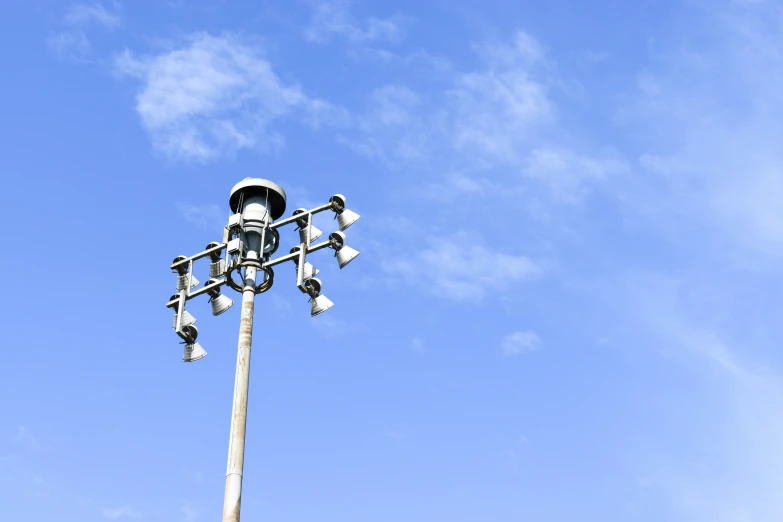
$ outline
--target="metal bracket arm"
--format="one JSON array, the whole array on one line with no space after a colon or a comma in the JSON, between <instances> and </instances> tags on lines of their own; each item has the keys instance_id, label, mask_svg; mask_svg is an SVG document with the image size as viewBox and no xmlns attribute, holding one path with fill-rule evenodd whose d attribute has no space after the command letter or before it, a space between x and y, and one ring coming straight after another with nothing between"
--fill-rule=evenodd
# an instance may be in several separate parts
<instances>
[{"instance_id":1,"label":"metal bracket arm","mask_svg":"<svg viewBox=\"0 0 783 522\"><path fill-rule=\"evenodd\" d=\"M303 218L305 216L302 214L297 214L291 217L278 221L269 226L275 229L295 222ZM314 208L306 212L309 214L314 214L333 209L333 204L330 202Z\"/></svg>"},{"instance_id":2,"label":"metal bracket arm","mask_svg":"<svg viewBox=\"0 0 783 522\"><path fill-rule=\"evenodd\" d=\"M205 286L191 293L187 293L185 296L186 301L191 299L199 295L201 295L226 284L228 282L224 279L222 279L210 285ZM180 299L169 301L165 306L170 307L177 303Z\"/></svg>"},{"instance_id":3,"label":"metal bracket arm","mask_svg":"<svg viewBox=\"0 0 783 522\"><path fill-rule=\"evenodd\" d=\"M179 266L201 258L205 257L214 252L218 252L227 247L226 243L222 243L217 246L203 251L199 253L179 261L170 265L170 269L175 269Z\"/></svg>"},{"instance_id":4,"label":"metal bracket arm","mask_svg":"<svg viewBox=\"0 0 783 522\"><path fill-rule=\"evenodd\" d=\"M279 258L271 260L266 262L262 265L264 268L273 266L289 261L297 259L300 255L300 251L296 251L296 252L282 256ZM310 253L330 247L332 244L331 240L328 240L311 246L307 248L306 254L310 254Z\"/></svg>"}]
</instances>

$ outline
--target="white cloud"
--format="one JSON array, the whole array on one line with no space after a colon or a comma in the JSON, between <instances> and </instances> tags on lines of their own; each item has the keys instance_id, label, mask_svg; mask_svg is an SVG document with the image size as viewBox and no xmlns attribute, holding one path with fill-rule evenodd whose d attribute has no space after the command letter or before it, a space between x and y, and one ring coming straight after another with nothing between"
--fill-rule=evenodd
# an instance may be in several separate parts
<instances>
[{"instance_id":1,"label":"white cloud","mask_svg":"<svg viewBox=\"0 0 783 522\"><path fill-rule=\"evenodd\" d=\"M38 445L36 440L25 425L18 425L16 432L16 441L26 446L31 447L37 447Z\"/></svg>"},{"instance_id":2,"label":"white cloud","mask_svg":"<svg viewBox=\"0 0 783 522\"><path fill-rule=\"evenodd\" d=\"M514 282L534 279L543 272L543 267L526 256L495 251L476 243L477 235L463 234L452 239L434 239L429 247L403 258L385 262L382 266L387 273L423 285L433 294L442 297L460 300L480 299L488 290L499 290Z\"/></svg>"},{"instance_id":3,"label":"white cloud","mask_svg":"<svg viewBox=\"0 0 783 522\"><path fill-rule=\"evenodd\" d=\"M470 176L459 172L444 175L442 179L438 181L417 187L417 194L422 197L444 204L453 204L456 200L469 196L487 194L499 191L499 186L484 178L479 176Z\"/></svg>"},{"instance_id":4,"label":"white cloud","mask_svg":"<svg viewBox=\"0 0 783 522\"><path fill-rule=\"evenodd\" d=\"M528 330L526 331L517 331L505 336L501 344L501 349L504 356L509 357L518 355L524 352L534 351L540 349L541 345L541 341L538 335L532 331Z\"/></svg>"},{"instance_id":5,"label":"white cloud","mask_svg":"<svg viewBox=\"0 0 783 522\"><path fill-rule=\"evenodd\" d=\"M373 108L363 122L364 126L371 127L378 125L387 126L394 126L407 125L411 120L411 112L419 102L418 96L413 91L406 87L401 85L387 85L373 90L370 97Z\"/></svg>"},{"instance_id":6,"label":"white cloud","mask_svg":"<svg viewBox=\"0 0 783 522\"><path fill-rule=\"evenodd\" d=\"M510 44L504 43L488 42L486 41L474 43L472 47L475 52L484 59L486 63L494 67L514 67L521 64L528 67L545 62L544 52L539 42L529 34L523 31L517 30Z\"/></svg>"},{"instance_id":7,"label":"white cloud","mask_svg":"<svg viewBox=\"0 0 783 522\"><path fill-rule=\"evenodd\" d=\"M92 45L85 31L88 26L95 25L107 30L111 30L119 26L121 21L119 15L111 13L98 3L73 5L63 18L63 23L68 26L68 30L51 33L47 39L47 46L59 59L83 62L90 60L92 52Z\"/></svg>"},{"instance_id":8,"label":"white cloud","mask_svg":"<svg viewBox=\"0 0 783 522\"><path fill-rule=\"evenodd\" d=\"M316 5L309 25L305 31L305 38L309 41L319 43L326 43L334 36L340 36L355 44L381 40L395 42L400 40L403 34L399 18L389 18L383 19L372 17L368 18L363 25L359 23L348 13L349 1L333 1L321 2Z\"/></svg>"},{"instance_id":9,"label":"white cloud","mask_svg":"<svg viewBox=\"0 0 783 522\"><path fill-rule=\"evenodd\" d=\"M489 160L515 164L524 157L525 147L530 141L531 133L542 125L554 121L555 109L549 97L545 83L535 78L533 66L543 60L540 48L533 38L525 33L518 32L513 45L479 44L475 46L481 56L485 58L486 69L458 75L453 88L447 92L453 104L453 143L456 148L471 153L478 153Z\"/></svg>"},{"instance_id":10,"label":"white cloud","mask_svg":"<svg viewBox=\"0 0 783 522\"><path fill-rule=\"evenodd\" d=\"M77 4L73 6L65 16L64 20L67 24L77 26L83 26L91 24L99 25L107 29L113 29L119 26L121 21L119 15L108 11L100 3L93 3L91 4Z\"/></svg>"},{"instance_id":11,"label":"white cloud","mask_svg":"<svg viewBox=\"0 0 783 522\"><path fill-rule=\"evenodd\" d=\"M736 299L737 289L722 279L719 284L704 276L674 277L653 273L634 273L626 277L624 286L629 295L622 299L611 298L622 304L622 310L614 311L615 317L630 316L623 321L659 350L670 363L691 366L695 373L689 378L691 391L706 387L710 393L695 392L703 403L694 414L693 421L703 428L685 436L703 448L703 453L684 459L678 448L667 446L649 449L649 457L657 463L649 471L653 478L646 481L662 489L685 519L697 521L734 522L738 520L771 521L780 520L783 513L783 502L780 497L781 480L783 425L779 414L783 398L783 380L770 365L761 364L757 354L772 354L779 343L772 332L768 343L750 332L755 329L755 319L742 318L739 329L726 317L743 317L738 311L755 305ZM767 329L774 321L775 311L771 311L761 321ZM749 483L742 477L755 477ZM609 286L602 282L602 288L605 292ZM756 304L754 312L765 306Z\"/></svg>"},{"instance_id":12,"label":"white cloud","mask_svg":"<svg viewBox=\"0 0 783 522\"><path fill-rule=\"evenodd\" d=\"M591 186L601 182L610 176L629 171L625 160L613 149L599 153L583 152L560 136L567 134L560 129L557 107L550 92L553 88L561 88L563 80L550 76L551 66L541 45L528 33L517 31L509 43L483 42L473 44L473 50L483 59L483 67L477 70L458 74L453 78L453 86L447 91L449 123L446 127L452 147L461 154L466 169L471 168L475 171L518 172L520 181L529 186L533 181L548 191L551 198L562 203L573 203L581 200ZM508 180L501 186L508 187Z\"/></svg>"},{"instance_id":13,"label":"white cloud","mask_svg":"<svg viewBox=\"0 0 783 522\"><path fill-rule=\"evenodd\" d=\"M129 506L126 505L112 508L101 508L101 512L102 516L106 518L111 520L115 520L125 518L139 518L140 514Z\"/></svg>"},{"instance_id":14,"label":"white cloud","mask_svg":"<svg viewBox=\"0 0 783 522\"><path fill-rule=\"evenodd\" d=\"M743 3L723 7L707 17L714 26L710 35L697 39L687 48L659 49L652 61L637 77L637 91L618 110L617 121L645 143L639 162L645 169L658 175L640 190L637 198L647 205L665 208L678 223L684 219L720 229L739 251L757 260L759 254L780 260L783 255L783 149L778 137L783 116L783 103L779 94L783 89L783 39L771 20L779 20L779 12L774 3ZM666 182L662 190L655 184Z\"/></svg>"},{"instance_id":15,"label":"white cloud","mask_svg":"<svg viewBox=\"0 0 783 522\"><path fill-rule=\"evenodd\" d=\"M534 148L525 161L524 174L540 181L549 187L551 193L556 200L567 202L574 202L582 198L590 184L603 180L611 175L628 172L628 166L623 158L613 152L600 156L585 156L566 149Z\"/></svg>"},{"instance_id":16,"label":"white cloud","mask_svg":"<svg viewBox=\"0 0 783 522\"><path fill-rule=\"evenodd\" d=\"M451 68L451 63L446 59L440 56L433 55L424 51L417 51L406 54L401 54L377 47L366 46L362 46L350 50L349 56L358 60L365 60L379 63L400 65L417 67L429 72L440 73L444 73Z\"/></svg>"},{"instance_id":17,"label":"white cloud","mask_svg":"<svg viewBox=\"0 0 783 522\"><path fill-rule=\"evenodd\" d=\"M390 430L384 433L385 438L386 437L394 440L398 440L403 439L407 437L407 433L405 431L401 430Z\"/></svg>"},{"instance_id":18,"label":"white cloud","mask_svg":"<svg viewBox=\"0 0 783 522\"><path fill-rule=\"evenodd\" d=\"M455 147L468 153L477 152L490 160L510 163L519 162L524 152L523 142L540 125L551 120L554 110L543 85L531 79L527 72L520 68L499 72L493 71L468 73L459 77L455 88L448 92L454 103L454 118L453 141Z\"/></svg>"},{"instance_id":19,"label":"white cloud","mask_svg":"<svg viewBox=\"0 0 783 522\"><path fill-rule=\"evenodd\" d=\"M474 70L459 72L447 67L439 71L438 91L419 87L417 92L402 84L386 85L374 90L368 98L368 109L356 117L357 132L352 135L341 134L338 140L359 154L390 164L401 161L423 164L430 170L459 170L454 182L469 180L473 190L496 192L498 188L526 191L532 199L530 188L548 193L541 199L567 203L578 203L591 187L614 175L629 172L626 162L616 151L584 152L564 139L558 120L558 110L549 91L563 83L559 78L550 76L551 66L541 45L529 34L518 30L508 42L477 42L472 47L482 64ZM448 200L449 191L436 191L436 199ZM464 193L468 187L450 187ZM502 179L502 183L494 182L493 178Z\"/></svg>"},{"instance_id":20,"label":"white cloud","mask_svg":"<svg viewBox=\"0 0 783 522\"><path fill-rule=\"evenodd\" d=\"M309 97L296 85L286 85L274 72L270 64L256 48L231 35L215 36L205 33L198 33L190 36L182 47L166 51L158 55L138 57L127 50L117 58L115 64L117 72L140 80L141 88L136 99L136 107L144 127L150 135L154 146L171 157L205 161L243 149L269 150L282 147L284 138L272 128L274 122L296 113L314 127L337 120L344 116L342 111L321 100Z\"/></svg>"},{"instance_id":21,"label":"white cloud","mask_svg":"<svg viewBox=\"0 0 783 522\"><path fill-rule=\"evenodd\" d=\"M91 43L83 31L65 31L50 34L47 40L47 46L58 58L76 61L85 61L89 56L91 52Z\"/></svg>"},{"instance_id":22,"label":"white cloud","mask_svg":"<svg viewBox=\"0 0 783 522\"><path fill-rule=\"evenodd\" d=\"M323 313L310 320L308 324L326 338L332 339L352 334L365 329L364 325L357 323L348 321L327 313ZM309 304L304 300L298 306L306 306Z\"/></svg>"},{"instance_id":23,"label":"white cloud","mask_svg":"<svg viewBox=\"0 0 783 522\"><path fill-rule=\"evenodd\" d=\"M31 453L50 452L52 448L40 442L37 437L35 437L27 426L22 425L18 425L16 431L15 440L18 445L24 450Z\"/></svg>"},{"instance_id":24,"label":"white cloud","mask_svg":"<svg viewBox=\"0 0 783 522\"><path fill-rule=\"evenodd\" d=\"M186 221L200 228L218 230L226 224L229 212L215 204L195 205L187 203L177 202L176 207L179 212Z\"/></svg>"},{"instance_id":25,"label":"white cloud","mask_svg":"<svg viewBox=\"0 0 783 522\"><path fill-rule=\"evenodd\" d=\"M358 154L369 158L378 159L389 165L397 159L409 161L421 161L429 156L427 134L421 114L425 110L418 95L407 86L396 84L377 87L369 94L365 110L354 117L358 133L348 136L342 134L338 135L338 141ZM432 125L431 119L426 124Z\"/></svg>"}]
</instances>

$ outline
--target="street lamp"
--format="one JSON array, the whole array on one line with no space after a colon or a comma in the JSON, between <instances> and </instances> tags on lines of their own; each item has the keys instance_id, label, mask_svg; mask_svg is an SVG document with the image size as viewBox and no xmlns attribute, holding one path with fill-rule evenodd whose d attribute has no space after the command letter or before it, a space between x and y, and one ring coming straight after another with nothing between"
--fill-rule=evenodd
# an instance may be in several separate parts
<instances>
[{"instance_id":1,"label":"street lamp","mask_svg":"<svg viewBox=\"0 0 783 522\"><path fill-rule=\"evenodd\" d=\"M341 231L346 229L358 219L359 215L345 207L345 197L339 194L332 196L328 202L309 210L302 208L296 210L291 217L275 222L286 210L286 193L277 183L261 178L246 178L232 188L228 202L232 213L224 230L223 241L209 243L204 251L189 257L177 256L171 266L177 275L176 293L165 306L174 309L174 329L186 345L182 361L191 362L203 358L207 353L197 341L196 319L184 309L187 301L202 294L209 294L213 315L223 314L234 303L219 291L224 285L242 294L237 362L222 522L239 522L249 381L249 368L255 295L268 291L274 283L274 266L291 261L296 268L296 286L310 298L311 315L316 316L334 305L321 291L323 283L315 276L319 271L305 258L309 254L327 248L333 249L341 269L360 253L346 245L346 237L343 232L333 232L325 242L312 244L323 233L312 224L314 214L330 210L334 212ZM295 223L299 234L299 243L288 254L272 259L280 244L279 228ZM203 287L195 289L199 283L193 275L194 261L209 257L209 278ZM262 275L260 283L257 279L259 271ZM239 281L234 279L235 273L241 277Z\"/></svg>"}]
</instances>

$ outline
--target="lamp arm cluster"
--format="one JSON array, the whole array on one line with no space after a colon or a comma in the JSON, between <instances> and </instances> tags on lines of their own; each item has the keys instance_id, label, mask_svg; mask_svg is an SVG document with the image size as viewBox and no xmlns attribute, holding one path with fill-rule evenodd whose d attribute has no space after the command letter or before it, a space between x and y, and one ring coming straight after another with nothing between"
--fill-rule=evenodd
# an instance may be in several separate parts
<instances>
[{"instance_id":1,"label":"lamp arm cluster","mask_svg":"<svg viewBox=\"0 0 783 522\"><path fill-rule=\"evenodd\" d=\"M223 241L211 243L202 251L190 256L178 256L169 267L178 274L177 292L165 305L175 311L174 331L190 346L196 344L195 318L184 309L186 301L207 293L213 305L213 314L218 315L234 304L229 298L220 294L220 287L225 285L241 293L245 290L246 277L237 282L233 276L234 272L251 266L264 273L263 282L256 283L255 294L262 293L270 289L274 281L274 267L292 260L296 267L296 287L311 297L312 316L330 308L333 303L320 293L322 284L315 276L319 271L306 260L307 255L328 248L334 249L340 269L360 253L345 245L346 238L342 231L358 219L359 215L345 208L345 197L340 194L332 196L328 202L308 210L303 208L296 209L290 217L274 222L273 218L278 217L285 205L278 202L274 213L270 213L269 208L274 208L274 189L261 184L266 193L256 192L240 192L236 202L232 191L232 214L224 230ZM311 245L323 233L313 225L313 215L330 210L335 213L341 231L330 234L327 240ZM294 223L299 231L300 243L287 254L271 259L272 254L279 248L279 229ZM206 257L211 259L210 278L203 287L193 290L200 283L193 275L193 262ZM242 190L249 190L241 181Z\"/></svg>"}]
</instances>

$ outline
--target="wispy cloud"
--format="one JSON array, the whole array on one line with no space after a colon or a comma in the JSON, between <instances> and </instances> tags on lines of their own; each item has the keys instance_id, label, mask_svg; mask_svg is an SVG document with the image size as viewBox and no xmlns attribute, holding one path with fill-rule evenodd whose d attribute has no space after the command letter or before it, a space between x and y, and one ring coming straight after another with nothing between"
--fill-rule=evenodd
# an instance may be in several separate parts
<instances>
[{"instance_id":1,"label":"wispy cloud","mask_svg":"<svg viewBox=\"0 0 783 522\"><path fill-rule=\"evenodd\" d=\"M15 442L24 450L31 453L46 452L50 452L52 448L39 440L31 431L30 428L24 425L18 425L16 429Z\"/></svg>"},{"instance_id":2,"label":"wispy cloud","mask_svg":"<svg viewBox=\"0 0 783 522\"><path fill-rule=\"evenodd\" d=\"M541 341L538 335L534 332L530 330L524 331L516 331L505 336L502 341L501 346L502 354L506 357L512 357L523 353L537 350L541 348Z\"/></svg>"},{"instance_id":3,"label":"wispy cloud","mask_svg":"<svg viewBox=\"0 0 783 522\"><path fill-rule=\"evenodd\" d=\"M186 221L200 228L213 230L217 230L227 222L228 211L215 204L196 205L188 203L177 202L176 207L179 212Z\"/></svg>"},{"instance_id":4,"label":"wispy cloud","mask_svg":"<svg viewBox=\"0 0 783 522\"><path fill-rule=\"evenodd\" d=\"M91 24L95 24L107 29L113 29L119 26L121 22L119 14L107 11L105 7L98 3L93 3L89 4L77 4L71 7L71 8L64 18L65 23L75 26L83 26Z\"/></svg>"},{"instance_id":5,"label":"wispy cloud","mask_svg":"<svg viewBox=\"0 0 783 522\"><path fill-rule=\"evenodd\" d=\"M118 73L140 80L141 87L136 99L136 109L156 148L171 157L206 161L244 149L267 151L283 146L285 138L272 127L275 121L295 114L313 127L338 120L344 116L341 110L321 100L307 96L298 85L284 83L275 73L258 48L233 35L212 36L206 33L197 33L190 36L181 47L151 56L137 56L128 50L116 58L115 65Z\"/></svg>"},{"instance_id":6,"label":"wispy cloud","mask_svg":"<svg viewBox=\"0 0 783 522\"><path fill-rule=\"evenodd\" d=\"M358 61L366 61L385 64L406 66L420 69L424 71L442 74L451 69L452 65L449 60L441 56L435 55L425 51L420 50L409 53L399 53L375 46L364 45L354 48L349 51L348 56Z\"/></svg>"},{"instance_id":7,"label":"wispy cloud","mask_svg":"<svg viewBox=\"0 0 783 522\"><path fill-rule=\"evenodd\" d=\"M310 325L326 338L333 339L360 331L365 329L364 325L357 323L344 320L329 314L321 314L309 321ZM306 300L302 299L300 307L305 308L308 304ZM304 310L298 311L304 313Z\"/></svg>"},{"instance_id":8,"label":"wispy cloud","mask_svg":"<svg viewBox=\"0 0 783 522\"><path fill-rule=\"evenodd\" d=\"M60 59L82 62L89 61L92 53L92 45L85 31L90 26L97 26L106 30L113 30L121 24L121 17L115 12L110 12L102 5L98 3L90 4L74 4L62 19L62 23L67 26L67 30L50 33L47 39L47 46Z\"/></svg>"},{"instance_id":9,"label":"wispy cloud","mask_svg":"<svg viewBox=\"0 0 783 522\"><path fill-rule=\"evenodd\" d=\"M741 520L777 521L783 514L783 504L778 493L782 484L779 471L783 463L779 449L783 426L779 413L783 399L783 378L767 365L754 360L752 343L748 342L745 325L733 335L734 325L722 318L728 306L730 315L737 316L735 308L745 308L749 304L739 304L729 297L737 290L728 285L709 284L709 295L699 288L693 277L682 278L653 273L634 273L626 277L625 286L628 296L623 301L624 313L630 316L631 324L671 359L694 365L694 388L700 376L709 375L710 401L698 414L700 424L712 428L691 435L704 450L703 454L684 461L676 448L659 448L653 457L660 465L647 481L664 491L672 503L688 520L730 522ZM755 478L751 483L740 479L749 475Z\"/></svg>"},{"instance_id":10,"label":"wispy cloud","mask_svg":"<svg viewBox=\"0 0 783 522\"><path fill-rule=\"evenodd\" d=\"M37 441L30 432L28 428L23 425L18 425L16 432L16 441L26 446L35 447L38 445Z\"/></svg>"},{"instance_id":11,"label":"wispy cloud","mask_svg":"<svg viewBox=\"0 0 783 522\"><path fill-rule=\"evenodd\" d=\"M64 31L50 34L47 39L47 46L58 58L66 60L83 61L87 59L91 51L91 44L84 32L78 31Z\"/></svg>"},{"instance_id":12,"label":"wispy cloud","mask_svg":"<svg viewBox=\"0 0 783 522\"><path fill-rule=\"evenodd\" d=\"M100 508L101 515L105 518L112 520L116 520L126 518L139 518L141 515L137 511L126 505L110 508Z\"/></svg>"},{"instance_id":13,"label":"wispy cloud","mask_svg":"<svg viewBox=\"0 0 783 522\"><path fill-rule=\"evenodd\" d=\"M548 188L553 198L558 201L571 203L581 200L587 192L590 185L602 181L611 176L628 173L630 169L625 159L615 151L597 152L592 155L585 155L566 149L533 148L524 161L523 175L527 177L538 181Z\"/></svg>"},{"instance_id":14,"label":"wispy cloud","mask_svg":"<svg viewBox=\"0 0 783 522\"><path fill-rule=\"evenodd\" d=\"M649 208L664 207L673 211L672 218L677 222L686 219L705 225L719 227L738 249L754 257L760 254L783 258L783 149L778 138L783 109L779 93L783 91L783 46L778 24L780 17L779 6L772 2L735 2L708 13L714 30L688 44L658 48L650 64L638 72L636 92L628 96L616 115L617 122L643 140L644 147L638 161L648 176L648 182L635 200Z\"/></svg>"},{"instance_id":15,"label":"wispy cloud","mask_svg":"<svg viewBox=\"0 0 783 522\"><path fill-rule=\"evenodd\" d=\"M367 97L367 108L354 117L356 132L340 134L339 141L361 155L390 164L398 162L416 162L438 171L459 169L454 180L446 179L445 184L455 184L470 178L472 187L487 190L499 187L528 187L559 203L579 203L597 185L614 176L628 173L629 168L624 158L615 149L596 150L592 147L578 147L573 139L563 139L559 113L551 91L558 89L563 82L551 72L556 69L551 63L543 47L532 35L520 30L507 41L479 41L471 46L480 63L472 70L460 71L452 66L439 70L438 90L427 88L428 82L420 83L417 91L403 84L388 84L375 89ZM492 183L494 176L506 180L500 186Z\"/></svg>"},{"instance_id":16,"label":"wispy cloud","mask_svg":"<svg viewBox=\"0 0 783 522\"><path fill-rule=\"evenodd\" d=\"M407 125L411 120L411 113L419 102L418 96L410 89L401 85L386 85L373 90L370 96L372 111L361 122L368 130L376 126L392 126Z\"/></svg>"},{"instance_id":17,"label":"wispy cloud","mask_svg":"<svg viewBox=\"0 0 783 522\"><path fill-rule=\"evenodd\" d=\"M475 42L472 46L474 52L483 58L485 63L493 68L512 67L522 65L529 67L545 63L546 59L543 47L533 36L522 30L517 30L509 42L485 41Z\"/></svg>"},{"instance_id":18,"label":"wispy cloud","mask_svg":"<svg viewBox=\"0 0 783 522\"><path fill-rule=\"evenodd\" d=\"M400 17L384 18L369 17L362 23L355 20L351 15L349 11L350 2L338 0L317 3L314 7L310 22L304 33L305 37L308 41L319 43L326 43L336 36L342 37L355 44L382 40L394 42L399 41L403 35Z\"/></svg>"},{"instance_id":19,"label":"wispy cloud","mask_svg":"<svg viewBox=\"0 0 783 522\"><path fill-rule=\"evenodd\" d=\"M432 294L441 297L459 300L480 299L488 291L501 290L510 283L534 279L543 273L542 265L526 256L498 251L476 243L475 237L468 234L462 234L449 239L434 239L428 248L424 248L414 255L401 259L386 262L381 266L389 274L424 286Z\"/></svg>"},{"instance_id":20,"label":"wispy cloud","mask_svg":"<svg viewBox=\"0 0 783 522\"><path fill-rule=\"evenodd\" d=\"M338 135L338 141L360 155L390 164L399 159L415 161L426 158L428 154L423 136L426 132L422 127L421 115L417 113L421 101L418 95L407 86L390 84L376 88L369 94L365 110L355 115L354 120L359 134L350 135L342 134Z\"/></svg>"},{"instance_id":21,"label":"wispy cloud","mask_svg":"<svg viewBox=\"0 0 783 522\"><path fill-rule=\"evenodd\" d=\"M485 159L510 163L521 162L531 140L531 134L542 125L554 121L555 107L548 94L548 86L535 76L535 69L543 60L541 48L532 37L523 32L517 32L513 45L484 43L476 45L477 52L484 58L485 69L459 74L455 79L455 86L446 93L451 98L453 115L452 137L455 148L479 154Z\"/></svg>"}]
</instances>

